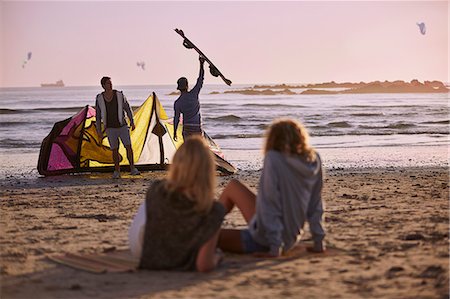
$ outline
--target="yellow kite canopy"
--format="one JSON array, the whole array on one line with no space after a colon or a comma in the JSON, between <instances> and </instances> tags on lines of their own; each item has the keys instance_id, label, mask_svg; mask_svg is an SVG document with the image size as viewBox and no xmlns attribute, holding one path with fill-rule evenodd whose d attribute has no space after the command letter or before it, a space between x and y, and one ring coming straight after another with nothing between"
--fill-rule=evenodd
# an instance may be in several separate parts
<instances>
[{"instance_id":1,"label":"yellow kite canopy","mask_svg":"<svg viewBox=\"0 0 450 299\"><path fill-rule=\"evenodd\" d=\"M56 123L50 133L42 142L38 163L38 172L43 175L53 175L82 172L98 172L113 171L114 165L108 141L104 133L102 140L98 137L95 127L95 108L91 106L86 106L75 115L70 118ZM173 126L172 119L169 119L155 93L154 93L134 112L135 128L130 133L134 155L135 164L139 170L155 170L166 169L177 149L183 142L181 137L176 142L173 138ZM233 173L237 170L229 163L223 159L223 155L219 148L205 132L205 137L216 156L216 163L219 171L229 174ZM119 152L121 165L128 166L128 161L126 157L126 149L120 143ZM179 125L177 135L182 136L182 126Z\"/></svg>"}]
</instances>

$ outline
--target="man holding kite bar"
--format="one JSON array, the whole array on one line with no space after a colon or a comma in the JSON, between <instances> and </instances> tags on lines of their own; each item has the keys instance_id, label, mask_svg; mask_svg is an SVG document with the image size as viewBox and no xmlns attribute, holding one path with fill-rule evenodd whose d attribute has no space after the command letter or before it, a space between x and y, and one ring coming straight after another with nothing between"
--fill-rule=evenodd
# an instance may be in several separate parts
<instances>
[{"instance_id":1,"label":"man holding kite bar","mask_svg":"<svg viewBox=\"0 0 450 299\"><path fill-rule=\"evenodd\" d=\"M181 113L183 116L183 139L186 140L189 136L198 134L203 135L201 120L199 96L200 91L203 85L204 77L204 66L205 58L199 55L200 67L199 76L196 85L188 92L188 80L184 77L179 78L177 82L177 89L180 90L181 94L174 104L174 109L175 113L174 120L174 140L177 141L177 130Z\"/></svg>"}]
</instances>

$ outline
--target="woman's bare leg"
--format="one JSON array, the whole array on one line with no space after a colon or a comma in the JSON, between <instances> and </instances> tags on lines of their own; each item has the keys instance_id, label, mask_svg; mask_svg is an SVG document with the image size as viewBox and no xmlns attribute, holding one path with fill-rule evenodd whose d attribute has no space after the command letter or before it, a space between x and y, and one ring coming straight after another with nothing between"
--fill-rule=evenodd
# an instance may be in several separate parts
<instances>
[{"instance_id":1,"label":"woman's bare leg","mask_svg":"<svg viewBox=\"0 0 450 299\"><path fill-rule=\"evenodd\" d=\"M226 213L228 213L232 210L235 205L238 207L247 223L249 222L254 215L256 210L256 195L246 186L237 180L233 179L228 184L225 188L219 199L220 202L224 205L226 209Z\"/></svg>"},{"instance_id":2,"label":"woman's bare leg","mask_svg":"<svg viewBox=\"0 0 450 299\"><path fill-rule=\"evenodd\" d=\"M219 199L220 202L225 206L227 215L232 210L234 206L238 207L247 223L251 220L255 213L256 207L256 195L246 186L237 180L233 179L225 188ZM241 230L231 229L221 229L218 242L218 247L225 251L240 253L244 252L241 242Z\"/></svg>"},{"instance_id":3,"label":"woman's bare leg","mask_svg":"<svg viewBox=\"0 0 450 299\"><path fill-rule=\"evenodd\" d=\"M218 247L224 251L232 252L237 253L243 253L244 249L242 248L241 239L241 230L231 229L221 229L220 232L218 242Z\"/></svg>"}]
</instances>

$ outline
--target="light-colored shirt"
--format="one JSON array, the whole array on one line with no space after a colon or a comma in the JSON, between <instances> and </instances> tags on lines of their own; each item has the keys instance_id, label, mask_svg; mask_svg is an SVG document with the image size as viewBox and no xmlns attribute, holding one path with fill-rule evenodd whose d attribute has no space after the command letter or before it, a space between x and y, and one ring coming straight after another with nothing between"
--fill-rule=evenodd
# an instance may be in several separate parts
<instances>
[{"instance_id":1,"label":"light-colored shirt","mask_svg":"<svg viewBox=\"0 0 450 299\"><path fill-rule=\"evenodd\" d=\"M140 259L142 254L142 249L143 245L145 228L146 218L146 205L145 200L140 206L135 216L134 217L129 229L128 234L129 246L133 257Z\"/></svg>"},{"instance_id":2,"label":"light-colored shirt","mask_svg":"<svg viewBox=\"0 0 450 299\"><path fill-rule=\"evenodd\" d=\"M325 235L322 225L323 206L321 197L322 183L322 167L319 154L315 162L309 163L299 156L288 155L272 150L266 153L256 201L256 213L249 223L249 230L255 241L270 248L271 252L287 251L296 243L300 236L306 220L308 221L314 242L321 242Z\"/></svg>"}]
</instances>

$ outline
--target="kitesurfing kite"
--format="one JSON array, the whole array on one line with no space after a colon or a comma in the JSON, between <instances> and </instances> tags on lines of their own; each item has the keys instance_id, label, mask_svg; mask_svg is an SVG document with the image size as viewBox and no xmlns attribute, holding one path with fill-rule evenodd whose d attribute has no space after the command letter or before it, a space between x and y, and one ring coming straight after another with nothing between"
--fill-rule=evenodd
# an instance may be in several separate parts
<instances>
[{"instance_id":1,"label":"kitesurfing kite","mask_svg":"<svg viewBox=\"0 0 450 299\"><path fill-rule=\"evenodd\" d=\"M28 52L27 55L26 61L25 59L22 64L22 68L25 68L26 65L29 60L31 60L32 54L32 52Z\"/></svg>"},{"instance_id":2,"label":"kitesurfing kite","mask_svg":"<svg viewBox=\"0 0 450 299\"><path fill-rule=\"evenodd\" d=\"M78 113L67 119L55 123L49 134L42 142L38 162L38 172L45 176L85 172L111 172L115 169L108 140L105 135L99 137L96 132L96 111L94 107L84 106ZM134 111L135 129L130 132L132 145L134 152L135 165L141 170L151 170L166 169L171 162L174 154L183 141L179 139L175 141L173 135L173 119L169 119L155 93L152 93L138 109ZM205 132L205 138L210 148L215 155L217 170L225 174L232 174L236 172L235 167L225 160L222 152L212 139ZM126 149L120 145L119 150L120 164L127 167ZM182 128L178 127L178 136L181 136Z\"/></svg>"},{"instance_id":3,"label":"kitesurfing kite","mask_svg":"<svg viewBox=\"0 0 450 299\"><path fill-rule=\"evenodd\" d=\"M420 22L422 23L416 23L420 30L420 33L423 35L427 34L426 33L426 27L424 22Z\"/></svg>"},{"instance_id":4,"label":"kitesurfing kite","mask_svg":"<svg viewBox=\"0 0 450 299\"><path fill-rule=\"evenodd\" d=\"M183 45L188 49L193 49L209 63L209 67L211 75L215 77L219 77L220 76L225 83L229 86L232 84L232 81L224 77L224 76L218 69L199 48L192 43L184 34L184 32L180 29L175 29L175 32L179 34L183 39Z\"/></svg>"},{"instance_id":5,"label":"kitesurfing kite","mask_svg":"<svg viewBox=\"0 0 450 299\"><path fill-rule=\"evenodd\" d=\"M145 62L143 61L139 62L137 62L137 66L143 68L141 69L145 71Z\"/></svg>"}]
</instances>

